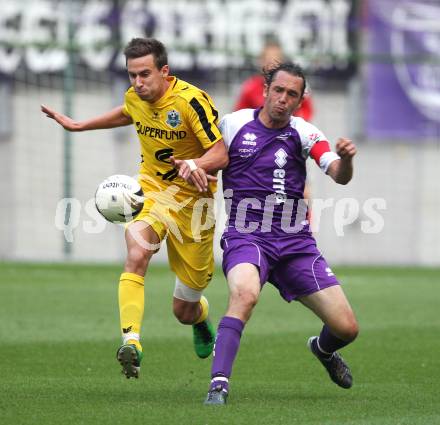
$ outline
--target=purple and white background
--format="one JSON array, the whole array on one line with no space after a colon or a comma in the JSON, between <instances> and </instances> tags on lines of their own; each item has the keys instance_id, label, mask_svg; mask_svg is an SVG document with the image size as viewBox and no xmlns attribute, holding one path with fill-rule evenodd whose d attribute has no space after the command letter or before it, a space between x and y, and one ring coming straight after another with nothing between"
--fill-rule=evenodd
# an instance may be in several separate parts
<instances>
[{"instance_id":1,"label":"purple and white background","mask_svg":"<svg viewBox=\"0 0 440 425\"><path fill-rule=\"evenodd\" d=\"M379 139L408 140L415 143L428 139L439 139L440 135L440 2L434 1L406 0L402 1L388 0L368 0L365 12L365 22L367 30L365 43L366 55L369 59L366 65L366 134L368 138Z\"/></svg>"}]
</instances>

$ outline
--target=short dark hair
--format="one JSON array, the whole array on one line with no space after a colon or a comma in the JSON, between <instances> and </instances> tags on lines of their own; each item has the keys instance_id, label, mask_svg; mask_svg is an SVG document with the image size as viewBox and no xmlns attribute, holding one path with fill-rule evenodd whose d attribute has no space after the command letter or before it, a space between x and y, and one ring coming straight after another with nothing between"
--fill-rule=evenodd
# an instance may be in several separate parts
<instances>
[{"instance_id":1,"label":"short dark hair","mask_svg":"<svg viewBox=\"0 0 440 425\"><path fill-rule=\"evenodd\" d=\"M303 96L306 88L306 80L303 69L299 65L292 62L283 62L276 65L268 69L263 69L263 75L268 88L273 81L276 75L280 71L284 71L294 76L302 78L303 82L303 86L301 94L301 98Z\"/></svg>"},{"instance_id":2,"label":"short dark hair","mask_svg":"<svg viewBox=\"0 0 440 425\"><path fill-rule=\"evenodd\" d=\"M123 53L124 53L127 64L128 59L133 59L149 55L153 55L155 65L159 69L168 64L168 58L166 49L164 45L159 40L152 38L133 38L126 46Z\"/></svg>"}]
</instances>

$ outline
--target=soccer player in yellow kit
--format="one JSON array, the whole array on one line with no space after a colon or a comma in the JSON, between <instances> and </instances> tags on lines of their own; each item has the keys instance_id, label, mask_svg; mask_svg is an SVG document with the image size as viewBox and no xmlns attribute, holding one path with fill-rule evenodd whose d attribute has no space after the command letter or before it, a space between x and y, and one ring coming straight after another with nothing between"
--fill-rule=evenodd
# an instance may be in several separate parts
<instances>
[{"instance_id":1,"label":"soccer player in yellow kit","mask_svg":"<svg viewBox=\"0 0 440 425\"><path fill-rule=\"evenodd\" d=\"M214 223L212 201L216 180L210 176L228 164L228 155L218 127L218 113L209 95L196 87L169 75L169 69L166 49L160 41L152 38L134 38L129 42L124 51L131 88L126 92L124 104L100 116L84 121L76 121L43 105L41 109L47 115L69 131L79 131L111 128L134 124L141 146L140 183L146 198L141 212L126 228L127 259L119 283L119 299L120 323L123 343L116 353L126 378L138 377L143 354L140 342L140 333L144 310L144 278L151 257L158 249L162 240L167 236L167 244L169 263L176 276L173 304L174 315L182 324L192 324L196 354L201 358L209 357L214 347L215 331L208 318L208 301L201 293L211 279L213 271L213 246Z\"/></svg>"}]
</instances>

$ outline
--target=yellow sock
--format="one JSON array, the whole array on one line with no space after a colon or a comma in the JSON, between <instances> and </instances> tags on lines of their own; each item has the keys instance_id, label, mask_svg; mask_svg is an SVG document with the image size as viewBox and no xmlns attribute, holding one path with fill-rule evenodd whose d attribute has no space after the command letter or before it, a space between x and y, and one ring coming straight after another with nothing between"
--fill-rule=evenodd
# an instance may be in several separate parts
<instances>
[{"instance_id":1,"label":"yellow sock","mask_svg":"<svg viewBox=\"0 0 440 425\"><path fill-rule=\"evenodd\" d=\"M208 316L209 310L209 305L208 301L205 296L202 295L201 300L200 298L201 313L199 317L195 323L196 324L200 323L206 320Z\"/></svg>"},{"instance_id":2,"label":"yellow sock","mask_svg":"<svg viewBox=\"0 0 440 425\"><path fill-rule=\"evenodd\" d=\"M119 284L119 299L120 321L122 336L124 344L134 344L138 350L142 351L142 349L139 338L144 311L144 277L137 275L137 274L125 272L121 274Z\"/></svg>"}]
</instances>

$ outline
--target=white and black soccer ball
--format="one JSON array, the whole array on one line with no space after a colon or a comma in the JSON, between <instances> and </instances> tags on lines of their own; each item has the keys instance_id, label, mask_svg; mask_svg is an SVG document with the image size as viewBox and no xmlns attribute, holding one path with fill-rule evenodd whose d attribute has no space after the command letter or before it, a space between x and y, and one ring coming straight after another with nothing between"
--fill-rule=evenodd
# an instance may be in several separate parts
<instances>
[{"instance_id":1,"label":"white and black soccer ball","mask_svg":"<svg viewBox=\"0 0 440 425\"><path fill-rule=\"evenodd\" d=\"M143 208L144 199L142 189L139 183L131 177L124 175L112 175L104 180L98 187L95 194L95 202L98 212L107 220L113 223L128 222L135 218Z\"/></svg>"}]
</instances>

